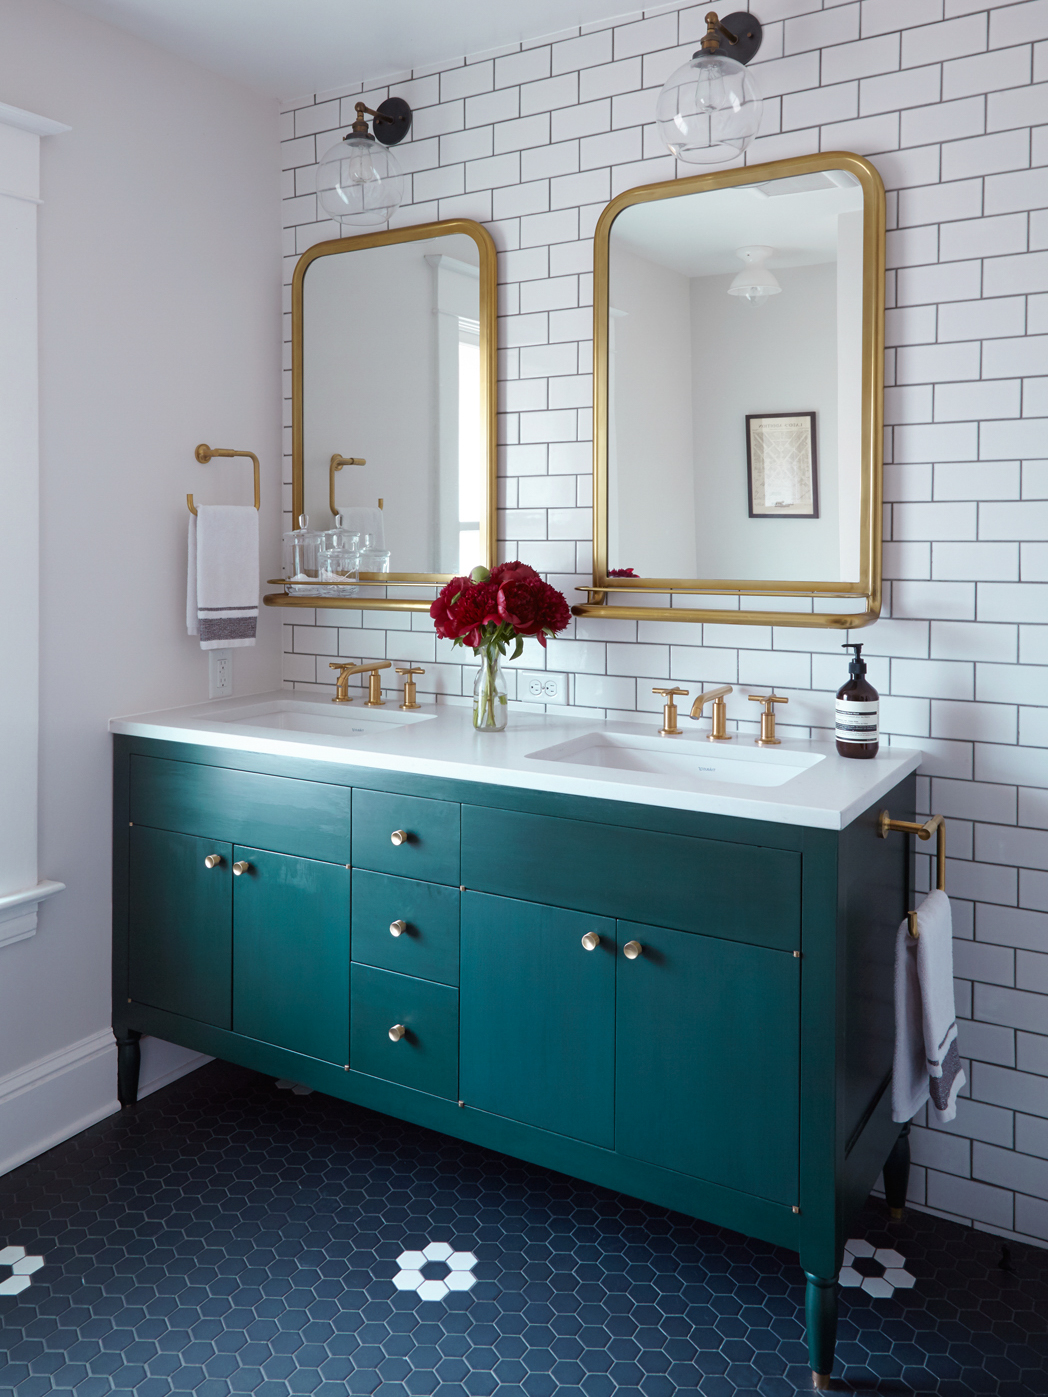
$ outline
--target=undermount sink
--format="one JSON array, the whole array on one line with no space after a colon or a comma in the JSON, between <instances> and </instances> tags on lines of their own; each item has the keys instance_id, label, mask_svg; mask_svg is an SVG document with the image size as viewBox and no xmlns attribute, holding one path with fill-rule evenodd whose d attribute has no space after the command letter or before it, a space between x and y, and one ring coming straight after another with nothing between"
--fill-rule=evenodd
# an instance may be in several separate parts
<instances>
[{"instance_id":1,"label":"undermount sink","mask_svg":"<svg viewBox=\"0 0 1048 1397\"><path fill-rule=\"evenodd\" d=\"M609 770L657 776L683 776L706 782L769 787L782 785L824 759L822 754L756 747L752 744L714 744L686 738L664 738L609 732L593 731L563 743L530 753L530 759Z\"/></svg>"},{"instance_id":2,"label":"undermount sink","mask_svg":"<svg viewBox=\"0 0 1048 1397\"><path fill-rule=\"evenodd\" d=\"M309 733L343 737L373 733L377 727L409 725L430 720L436 716L435 712L404 712L394 708L367 708L361 699L346 705L333 705L328 709L313 701L288 698L224 711L221 715L216 715L214 721L225 724L283 732Z\"/></svg>"}]
</instances>

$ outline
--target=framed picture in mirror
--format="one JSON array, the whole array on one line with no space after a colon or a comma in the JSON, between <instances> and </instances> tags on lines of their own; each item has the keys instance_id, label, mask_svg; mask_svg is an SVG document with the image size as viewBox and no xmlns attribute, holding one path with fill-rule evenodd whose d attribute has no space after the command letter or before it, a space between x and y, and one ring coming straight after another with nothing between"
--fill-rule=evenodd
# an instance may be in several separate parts
<instances>
[{"instance_id":1,"label":"framed picture in mirror","mask_svg":"<svg viewBox=\"0 0 1048 1397\"><path fill-rule=\"evenodd\" d=\"M819 518L815 412L794 413L746 414L746 445L749 518Z\"/></svg>"}]
</instances>

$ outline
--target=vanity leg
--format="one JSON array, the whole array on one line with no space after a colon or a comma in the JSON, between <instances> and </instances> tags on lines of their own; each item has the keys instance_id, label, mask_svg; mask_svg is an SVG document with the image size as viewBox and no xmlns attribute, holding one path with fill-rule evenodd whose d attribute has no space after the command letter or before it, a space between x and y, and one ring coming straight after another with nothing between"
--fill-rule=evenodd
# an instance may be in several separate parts
<instances>
[{"instance_id":1,"label":"vanity leg","mask_svg":"<svg viewBox=\"0 0 1048 1397\"><path fill-rule=\"evenodd\" d=\"M814 1390L829 1390L834 1359L838 1311L837 1281L835 1277L829 1279L806 1272L806 1324Z\"/></svg>"},{"instance_id":2,"label":"vanity leg","mask_svg":"<svg viewBox=\"0 0 1048 1397\"><path fill-rule=\"evenodd\" d=\"M118 1097L122 1107L137 1103L141 1054L140 1044L141 1032L128 1028L122 1036L117 1034L116 1039L118 1050Z\"/></svg>"},{"instance_id":3,"label":"vanity leg","mask_svg":"<svg viewBox=\"0 0 1048 1397\"><path fill-rule=\"evenodd\" d=\"M886 1201L893 1219L898 1220L903 1217L907 1195L911 1160L909 1136L911 1123L907 1122L902 1128L883 1169L883 1175Z\"/></svg>"}]
</instances>

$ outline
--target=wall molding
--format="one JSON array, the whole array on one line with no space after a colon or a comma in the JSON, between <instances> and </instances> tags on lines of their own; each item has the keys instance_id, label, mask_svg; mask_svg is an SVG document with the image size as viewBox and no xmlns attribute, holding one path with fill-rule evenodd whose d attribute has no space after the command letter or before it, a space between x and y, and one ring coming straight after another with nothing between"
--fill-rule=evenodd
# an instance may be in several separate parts
<instances>
[{"instance_id":1,"label":"wall molding","mask_svg":"<svg viewBox=\"0 0 1048 1397\"><path fill-rule=\"evenodd\" d=\"M40 903L55 893L64 890L65 884L45 879L34 887L0 897L0 948L31 937L37 931L37 914Z\"/></svg>"},{"instance_id":2,"label":"wall molding","mask_svg":"<svg viewBox=\"0 0 1048 1397\"><path fill-rule=\"evenodd\" d=\"M58 135L73 129L68 125L0 101L0 124L8 125L41 136Z\"/></svg>"},{"instance_id":3,"label":"wall molding","mask_svg":"<svg viewBox=\"0 0 1048 1397\"><path fill-rule=\"evenodd\" d=\"M106 1028L0 1077L0 1174L6 1173L119 1110L116 1089L117 1078L116 1045L111 1028Z\"/></svg>"}]
</instances>

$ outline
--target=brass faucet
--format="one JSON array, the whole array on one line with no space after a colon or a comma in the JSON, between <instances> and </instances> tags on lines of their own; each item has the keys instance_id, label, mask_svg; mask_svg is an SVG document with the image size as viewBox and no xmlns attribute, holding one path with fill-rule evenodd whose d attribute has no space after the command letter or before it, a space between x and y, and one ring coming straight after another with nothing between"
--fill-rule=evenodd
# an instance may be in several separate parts
<instances>
[{"instance_id":1,"label":"brass faucet","mask_svg":"<svg viewBox=\"0 0 1048 1397\"><path fill-rule=\"evenodd\" d=\"M753 694L749 695L749 700L765 704L764 711L761 716L761 725L760 736L754 740L757 745L780 745L782 740L777 738L775 728L775 715L773 705L777 703L788 703L788 697L775 695L774 688L768 696L764 696Z\"/></svg>"},{"instance_id":2,"label":"brass faucet","mask_svg":"<svg viewBox=\"0 0 1048 1397\"><path fill-rule=\"evenodd\" d=\"M337 703L348 703L353 701L348 690L348 681L350 676L360 673L369 672L369 697L365 706L383 706L384 702L381 697L381 682L377 671L391 666L392 662L387 660L354 664L347 662L329 662L329 667L340 672L336 682L336 692L332 702Z\"/></svg>"},{"instance_id":3,"label":"brass faucet","mask_svg":"<svg viewBox=\"0 0 1048 1397\"><path fill-rule=\"evenodd\" d=\"M694 701L690 715L693 720L701 719L704 703L713 701L711 732L707 736L708 741L724 741L731 740L733 735L726 732L726 708L724 697L733 691L733 686L725 685L700 694Z\"/></svg>"},{"instance_id":4,"label":"brass faucet","mask_svg":"<svg viewBox=\"0 0 1048 1397\"><path fill-rule=\"evenodd\" d=\"M674 696L687 696L689 691L676 687L671 688L653 688L652 692L665 698L663 721L663 725L658 734L664 737L683 735L677 724L678 710L674 702Z\"/></svg>"}]
</instances>

